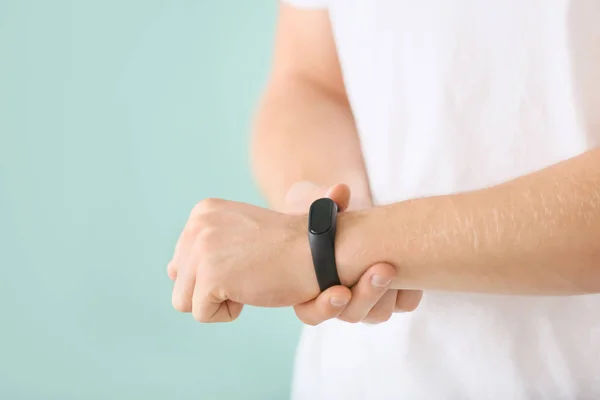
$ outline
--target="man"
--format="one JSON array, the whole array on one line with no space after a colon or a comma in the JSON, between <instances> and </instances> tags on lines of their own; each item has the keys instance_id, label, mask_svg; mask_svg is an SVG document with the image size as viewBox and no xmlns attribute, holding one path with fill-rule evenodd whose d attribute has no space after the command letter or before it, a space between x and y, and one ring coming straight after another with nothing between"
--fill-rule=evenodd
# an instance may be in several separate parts
<instances>
[{"instance_id":1,"label":"man","mask_svg":"<svg viewBox=\"0 0 600 400\"><path fill-rule=\"evenodd\" d=\"M300 319L315 326L305 328L298 351L293 399L483 399L559 399L600 398L600 159L600 2L590 1L501 1L291 0L281 6L273 69L256 123L253 150L256 178L274 211L223 200L205 199L193 210L168 270L175 280L173 303L178 310L192 313L201 322L229 321L238 317L244 303L259 306L295 306ZM339 215L335 251L342 284L320 294L308 248L306 213L311 202L326 194L348 209Z\"/></svg>"}]
</instances>

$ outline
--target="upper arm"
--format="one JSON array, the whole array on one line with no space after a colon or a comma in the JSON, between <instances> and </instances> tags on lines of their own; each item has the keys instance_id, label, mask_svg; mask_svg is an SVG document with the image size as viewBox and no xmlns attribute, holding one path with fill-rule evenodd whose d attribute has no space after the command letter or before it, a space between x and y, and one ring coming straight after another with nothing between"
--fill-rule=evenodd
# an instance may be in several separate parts
<instances>
[{"instance_id":1,"label":"upper arm","mask_svg":"<svg viewBox=\"0 0 600 400\"><path fill-rule=\"evenodd\" d=\"M341 70L339 62L328 11L320 9L305 9L299 8L281 2L277 29L271 79L276 82L280 79L300 78L322 87L334 93L345 96L345 92Z\"/></svg>"}]
</instances>

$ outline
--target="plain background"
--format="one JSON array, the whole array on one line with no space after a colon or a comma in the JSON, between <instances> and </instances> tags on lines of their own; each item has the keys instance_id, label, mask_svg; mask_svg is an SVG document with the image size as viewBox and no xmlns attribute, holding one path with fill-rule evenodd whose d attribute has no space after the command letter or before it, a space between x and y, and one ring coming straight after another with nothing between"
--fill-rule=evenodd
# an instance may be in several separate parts
<instances>
[{"instance_id":1,"label":"plain background","mask_svg":"<svg viewBox=\"0 0 600 400\"><path fill-rule=\"evenodd\" d=\"M0 399L284 399L288 396L293 356L300 326L290 310L246 309L238 322L222 325L201 325L171 309L170 284L165 269L178 235L193 205L204 197L220 197L263 205L249 173L247 150L249 128L258 97L267 76L277 1L235 0L0 0Z\"/></svg>"}]
</instances>

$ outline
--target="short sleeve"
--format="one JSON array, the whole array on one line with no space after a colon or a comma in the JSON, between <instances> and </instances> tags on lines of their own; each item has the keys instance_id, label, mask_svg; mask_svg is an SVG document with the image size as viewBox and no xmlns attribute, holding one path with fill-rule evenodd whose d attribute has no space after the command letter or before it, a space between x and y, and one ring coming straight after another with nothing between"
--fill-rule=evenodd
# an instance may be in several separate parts
<instances>
[{"instance_id":1,"label":"short sleeve","mask_svg":"<svg viewBox=\"0 0 600 400\"><path fill-rule=\"evenodd\" d=\"M302 8L310 8L314 9L323 8L327 8L329 1L330 0L281 0L283 3L290 4L290 5Z\"/></svg>"}]
</instances>

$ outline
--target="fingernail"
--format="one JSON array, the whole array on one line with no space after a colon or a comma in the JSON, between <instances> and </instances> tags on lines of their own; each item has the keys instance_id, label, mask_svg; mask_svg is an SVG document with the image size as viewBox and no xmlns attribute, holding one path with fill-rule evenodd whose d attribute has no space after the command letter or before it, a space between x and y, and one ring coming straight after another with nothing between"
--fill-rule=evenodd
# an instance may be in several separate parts
<instances>
[{"instance_id":1,"label":"fingernail","mask_svg":"<svg viewBox=\"0 0 600 400\"><path fill-rule=\"evenodd\" d=\"M330 299L330 303L334 306L336 307L340 307L344 306L348 303L348 299L343 297L337 297L335 296Z\"/></svg>"},{"instance_id":2,"label":"fingernail","mask_svg":"<svg viewBox=\"0 0 600 400\"><path fill-rule=\"evenodd\" d=\"M379 288L386 287L391 283L391 279L378 275L374 275L371 280L372 285Z\"/></svg>"}]
</instances>

